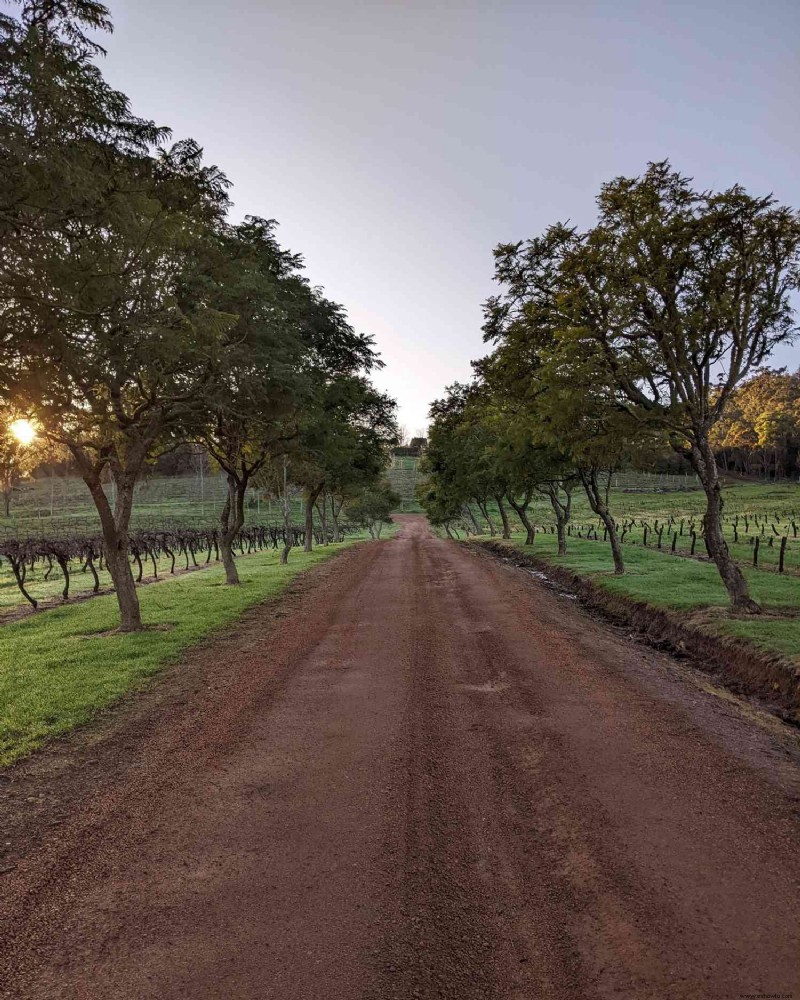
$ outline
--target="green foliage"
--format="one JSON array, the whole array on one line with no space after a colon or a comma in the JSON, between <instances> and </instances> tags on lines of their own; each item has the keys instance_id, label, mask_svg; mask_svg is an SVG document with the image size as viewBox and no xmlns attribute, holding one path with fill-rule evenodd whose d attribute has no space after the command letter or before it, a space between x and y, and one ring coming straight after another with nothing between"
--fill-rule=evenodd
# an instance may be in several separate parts
<instances>
[{"instance_id":1,"label":"green foliage","mask_svg":"<svg viewBox=\"0 0 800 1000\"><path fill-rule=\"evenodd\" d=\"M279 247L274 222L250 216L236 226L227 219L229 182L217 168L204 163L200 147L190 139L168 145L169 132L132 113L127 98L107 85L93 60L102 50L92 40L95 32L111 28L106 8L93 0L29 0L16 15L0 16L0 128L3 138L0 178L0 312L0 401L36 418L46 437L67 447L97 509L125 630L141 628L141 615L126 556L136 481L160 449L200 440L227 475L230 491L220 513L222 546L230 583L237 581L229 543L241 526L248 482L268 463L290 453L300 481L310 465L325 469L323 479L346 479L345 466L356 468L360 485L380 474L382 449L393 433L393 402L369 385L368 374L381 365L370 337L354 332L341 308L301 276L302 258ZM113 507L103 486L111 476L115 485Z\"/></svg>"},{"instance_id":2,"label":"green foliage","mask_svg":"<svg viewBox=\"0 0 800 1000\"><path fill-rule=\"evenodd\" d=\"M400 504L400 496L393 491L388 481L384 480L373 486L369 487L360 492L354 499L347 504L345 509L349 520L356 525L366 527L372 537L380 537L383 524L392 524L391 512Z\"/></svg>"},{"instance_id":3,"label":"green foliage","mask_svg":"<svg viewBox=\"0 0 800 1000\"><path fill-rule=\"evenodd\" d=\"M495 252L496 276L504 291L486 302L485 334L496 346L494 355L476 367L490 390L519 417L532 423L534 439L562 447L576 467L593 509L605 522L619 574L624 567L600 474L639 461L669 445L689 460L707 495L703 536L735 607L757 613L745 579L729 553L722 528L722 495L711 436L738 386L764 362L773 348L795 336L791 296L800 281L800 216L769 197L751 197L739 185L720 193L694 191L690 182L665 163L652 163L640 178L618 178L603 186L598 200L598 223L585 233L559 223L528 242L499 246ZM786 433L776 425L768 433Z\"/></svg>"},{"instance_id":4,"label":"green foliage","mask_svg":"<svg viewBox=\"0 0 800 1000\"><path fill-rule=\"evenodd\" d=\"M749 474L760 472L766 478L793 475L796 479L800 473L800 371L790 374L783 370L764 369L743 383L732 393L728 404L712 432L712 446L724 464L724 468Z\"/></svg>"},{"instance_id":5,"label":"green foliage","mask_svg":"<svg viewBox=\"0 0 800 1000\"><path fill-rule=\"evenodd\" d=\"M564 450L535 436L535 425L528 412L515 410L507 398L493 392L490 385L485 382L473 386L455 385L448 387L446 396L432 405L428 447L421 467L428 479L420 489L419 498L433 524L445 526L449 534L451 525L479 533L480 527L471 505L476 504L480 515L494 534L494 523L488 512L488 504L494 503L499 511L505 535L507 528L505 502L509 503L523 520L536 491L547 495L558 517L561 531L568 520L572 489L575 483L574 467Z\"/></svg>"},{"instance_id":6,"label":"green foliage","mask_svg":"<svg viewBox=\"0 0 800 1000\"><path fill-rule=\"evenodd\" d=\"M319 387L313 405L309 407L300 426L296 444L290 451L293 462L293 479L309 486L319 485L332 493L347 494L379 481L386 466L389 449L395 440L396 431L394 403L387 395L378 391L361 375L342 372Z\"/></svg>"},{"instance_id":7,"label":"green foliage","mask_svg":"<svg viewBox=\"0 0 800 1000\"><path fill-rule=\"evenodd\" d=\"M301 276L302 258L284 251L275 240L275 222L249 217L239 226L224 228L193 277L208 301L238 318L226 338L226 348L207 390L196 402L183 433L195 433L236 487L233 504L240 507L249 481L271 457L293 453L293 480L298 483L306 465L315 459L341 466L356 448L355 440L368 424L375 429L374 408L383 407L382 418L391 423L394 404L373 389L365 375L381 365L369 338L352 330L339 307L327 300Z\"/></svg>"}]
</instances>

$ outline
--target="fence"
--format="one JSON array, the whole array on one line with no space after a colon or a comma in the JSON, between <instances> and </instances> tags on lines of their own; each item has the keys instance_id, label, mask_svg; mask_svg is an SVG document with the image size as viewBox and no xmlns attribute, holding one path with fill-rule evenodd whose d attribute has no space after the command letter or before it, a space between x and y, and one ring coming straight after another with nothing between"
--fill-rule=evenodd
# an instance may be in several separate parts
<instances>
[{"instance_id":1,"label":"fence","mask_svg":"<svg viewBox=\"0 0 800 1000\"><path fill-rule=\"evenodd\" d=\"M701 485L698 477L694 474L670 474L639 472L615 473L612 478L612 488L634 491L648 492L694 490L699 489Z\"/></svg>"},{"instance_id":2,"label":"fence","mask_svg":"<svg viewBox=\"0 0 800 1000\"><path fill-rule=\"evenodd\" d=\"M133 526L140 529L167 527L178 523L188 526L204 526L217 521L226 497L227 483L222 474L208 475L201 471L194 475L146 478L137 483L134 495ZM86 486L79 477L52 477L23 483L12 499L11 518L0 520L0 537L9 537L24 533L55 530L72 531L90 530L98 524L98 518ZM251 523L264 519L273 520L282 517L282 507L279 502L265 497L262 491L251 487L246 496L246 522ZM293 520L302 520L305 506L298 490L291 498ZM112 482L103 487L112 505L115 501L115 486Z\"/></svg>"}]
</instances>

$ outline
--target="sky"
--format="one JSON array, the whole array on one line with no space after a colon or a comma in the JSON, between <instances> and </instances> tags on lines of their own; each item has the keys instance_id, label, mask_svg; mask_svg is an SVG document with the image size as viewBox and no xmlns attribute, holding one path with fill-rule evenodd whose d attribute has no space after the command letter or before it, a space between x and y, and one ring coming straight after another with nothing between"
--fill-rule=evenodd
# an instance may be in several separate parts
<instances>
[{"instance_id":1,"label":"sky","mask_svg":"<svg viewBox=\"0 0 800 1000\"><path fill-rule=\"evenodd\" d=\"M130 96L135 112L171 127L176 138L192 136L233 181L234 218L250 214L278 219L282 244L304 254L308 278L345 307L355 328L373 335L387 367L374 380L398 400L400 422L412 435L426 427L428 406L450 382L470 377L470 360L487 352L481 336L482 302L494 291L492 249L496 244L531 237L559 219L587 227L594 220L596 195L605 179L641 173L648 162L667 158L701 188L725 188L738 181L754 194L772 193L783 202L800 208L800 57L800 3L795 0L567 0L515 2L508 0L225 0L108 0L115 26L102 69L110 82ZM774 362L798 367L800 351L784 347Z\"/></svg>"}]
</instances>

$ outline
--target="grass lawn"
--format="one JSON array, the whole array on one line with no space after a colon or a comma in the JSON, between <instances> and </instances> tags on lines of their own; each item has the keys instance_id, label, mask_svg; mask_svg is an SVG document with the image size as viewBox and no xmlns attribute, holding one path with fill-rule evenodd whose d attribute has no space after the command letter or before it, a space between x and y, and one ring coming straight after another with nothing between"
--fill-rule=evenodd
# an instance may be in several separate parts
<instances>
[{"instance_id":1,"label":"grass lawn","mask_svg":"<svg viewBox=\"0 0 800 1000\"><path fill-rule=\"evenodd\" d=\"M758 482L724 486L723 493L725 515L749 513L768 515L784 523L795 512L800 516L800 486L794 483L762 484ZM691 491L638 493L612 489L612 508L619 519L628 516L663 517L700 517L705 510L706 498L701 489ZM576 505L591 519L591 515L585 495L581 494L580 499L576 490Z\"/></svg>"},{"instance_id":2,"label":"grass lawn","mask_svg":"<svg viewBox=\"0 0 800 1000\"><path fill-rule=\"evenodd\" d=\"M608 544L570 537L567 557L558 558L555 535L538 533L533 547L525 547L518 535L512 540L520 550L566 567L579 575L589 577L605 588L655 606L685 612L720 608L720 613L711 626L715 631L745 638L763 647L800 660L800 576L779 575L773 571L745 570L753 596L768 613L761 617L734 618L727 615L728 598L715 566L710 563L673 555L637 545L625 545L623 551L627 570L623 576L615 577Z\"/></svg>"},{"instance_id":3,"label":"grass lawn","mask_svg":"<svg viewBox=\"0 0 800 1000\"><path fill-rule=\"evenodd\" d=\"M271 551L245 557L238 564L242 585L238 588L226 587L221 565L139 589L139 598L146 623L167 628L129 635L101 635L115 627L118 619L114 594L43 611L26 619L0 627L0 765L6 765L40 745L46 738L61 734L88 719L91 714L142 683L187 648L240 616L246 609L278 594L296 574L329 558L343 546L322 547L309 554L293 549L288 566L279 566L279 553Z\"/></svg>"},{"instance_id":4,"label":"grass lawn","mask_svg":"<svg viewBox=\"0 0 800 1000\"><path fill-rule=\"evenodd\" d=\"M664 518L701 517L705 509L706 499L702 490L663 492L637 492L620 489L611 489L611 508L616 518L621 520L627 517ZM764 484L749 483L724 486L723 491L724 511L727 516L746 513L773 516L778 521L784 523L791 518L794 511L800 517L800 485L792 483ZM575 490L573 504L573 517L577 522L583 518L592 521L597 521L590 509L583 490ZM546 500L538 502L538 508L552 519L552 513Z\"/></svg>"}]
</instances>

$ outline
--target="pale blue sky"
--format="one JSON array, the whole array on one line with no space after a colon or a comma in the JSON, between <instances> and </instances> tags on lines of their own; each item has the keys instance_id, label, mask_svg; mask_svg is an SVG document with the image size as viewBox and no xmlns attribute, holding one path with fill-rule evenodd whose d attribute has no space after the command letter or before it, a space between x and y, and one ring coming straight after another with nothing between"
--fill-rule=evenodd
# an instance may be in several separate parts
<instances>
[{"instance_id":1,"label":"pale blue sky","mask_svg":"<svg viewBox=\"0 0 800 1000\"><path fill-rule=\"evenodd\" d=\"M197 140L234 181L235 213L278 218L283 244L306 255L308 277L345 305L356 327L375 336L388 368L377 380L399 400L401 421L413 432L425 423L428 403L452 380L469 376L469 359L483 353L480 306L492 289L492 248L496 243L528 237L559 218L590 224L599 183L616 175L640 173L647 161L668 158L703 187L724 187L736 182L799 207L800 1L752 0L522 2L303 0L109 0L116 27L103 68L110 81L130 95L136 111ZM800 357L796 348L781 352L780 363L798 366Z\"/></svg>"}]
</instances>

